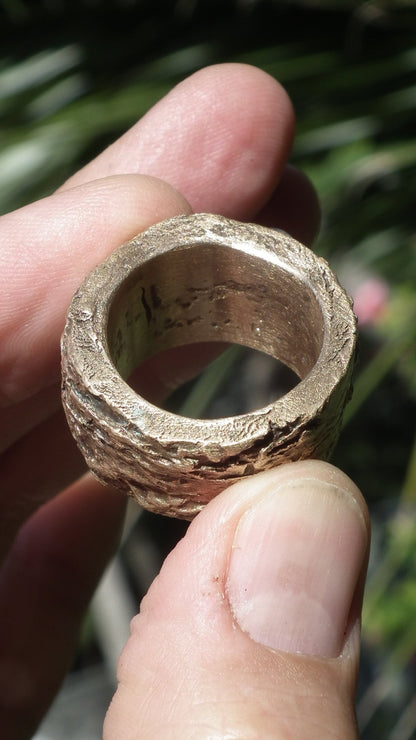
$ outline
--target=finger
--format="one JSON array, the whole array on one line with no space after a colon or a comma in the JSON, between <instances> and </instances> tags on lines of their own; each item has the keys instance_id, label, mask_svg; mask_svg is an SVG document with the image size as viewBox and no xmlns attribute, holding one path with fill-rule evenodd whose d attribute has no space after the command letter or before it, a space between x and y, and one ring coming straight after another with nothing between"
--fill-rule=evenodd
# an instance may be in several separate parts
<instances>
[{"instance_id":1,"label":"finger","mask_svg":"<svg viewBox=\"0 0 416 740\"><path fill-rule=\"evenodd\" d=\"M66 312L72 296L86 274L121 244L153 223L191 210L182 196L167 185L153 178L134 176L124 176L100 180L47 198L3 217L0 222L0 235L2 246L0 263L0 407L19 402L58 380L59 368L59 340L64 324Z\"/></svg>"},{"instance_id":2,"label":"finger","mask_svg":"<svg viewBox=\"0 0 416 740\"><path fill-rule=\"evenodd\" d=\"M354 697L359 657L360 611L369 544L369 521L363 498L350 480L333 467L315 460L287 465L236 484L211 502L195 520L186 535L166 561L132 625L131 636L119 662L119 686L106 718L104 737L108 740L133 740L144 737L302 737L328 737L329 728L334 728L333 737L355 737Z\"/></svg>"},{"instance_id":3,"label":"finger","mask_svg":"<svg viewBox=\"0 0 416 740\"><path fill-rule=\"evenodd\" d=\"M21 402L5 408L0 408L0 455L8 449L12 444L51 416L59 409L60 403L60 383L55 383L50 386L47 386L34 395Z\"/></svg>"},{"instance_id":4,"label":"finger","mask_svg":"<svg viewBox=\"0 0 416 740\"><path fill-rule=\"evenodd\" d=\"M195 212L207 211L241 219L250 219L268 201L278 182L292 146L295 125L293 107L284 89L269 75L254 67L241 64L223 64L202 69L178 85L122 137L67 182L65 188L108 175L128 172L153 175L164 180L183 193Z\"/></svg>"},{"instance_id":5,"label":"finger","mask_svg":"<svg viewBox=\"0 0 416 740\"><path fill-rule=\"evenodd\" d=\"M117 492L103 488L88 476L37 512L21 531L0 573L0 723L3 738L30 738L48 707L73 659L78 642L80 628L86 607L103 570L118 544L124 512L125 498Z\"/></svg>"},{"instance_id":6,"label":"finger","mask_svg":"<svg viewBox=\"0 0 416 740\"><path fill-rule=\"evenodd\" d=\"M2 562L22 523L39 507L58 492L62 490L85 471L85 463L71 436L61 408L41 425L23 437L3 454L0 464L1 485L0 490L0 563Z\"/></svg>"}]
</instances>

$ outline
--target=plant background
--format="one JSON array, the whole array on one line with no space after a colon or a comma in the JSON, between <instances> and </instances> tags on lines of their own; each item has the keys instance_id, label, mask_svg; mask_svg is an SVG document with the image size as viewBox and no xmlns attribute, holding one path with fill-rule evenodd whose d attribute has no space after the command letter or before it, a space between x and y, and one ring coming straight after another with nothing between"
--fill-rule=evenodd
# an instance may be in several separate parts
<instances>
[{"instance_id":1,"label":"plant background","mask_svg":"<svg viewBox=\"0 0 416 740\"><path fill-rule=\"evenodd\" d=\"M363 738L402 740L416 737L416 530L415 526L416 472L415 414L416 408L416 245L415 222L416 183L416 3L411 0L313 0L278 2L274 0L77 0L1 0L0 9L0 211L5 212L47 194L127 128L176 83L200 67L221 61L245 61L263 68L286 86L298 113L298 133L292 160L309 174L320 196L324 222L315 249L330 260L347 289L355 296L361 320L360 351L353 399L347 410L344 429L333 460L356 480L368 499L373 523L373 545L363 619L363 656L357 709ZM184 531L184 525L129 509L123 546L96 595L86 622L77 660L37 739L99 738L105 706L113 691L116 657L128 631L128 621L166 554ZM215 365L192 388L186 407L226 414L248 396L258 401L278 387L278 371L261 357L234 352ZM241 388L226 382L236 362L240 364Z\"/></svg>"}]
</instances>

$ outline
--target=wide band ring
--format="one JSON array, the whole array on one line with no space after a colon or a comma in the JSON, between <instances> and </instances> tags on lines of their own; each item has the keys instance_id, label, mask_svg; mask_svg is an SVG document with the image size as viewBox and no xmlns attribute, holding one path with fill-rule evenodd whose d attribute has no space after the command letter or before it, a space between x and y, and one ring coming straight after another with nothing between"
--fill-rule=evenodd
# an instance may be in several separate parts
<instances>
[{"instance_id":1,"label":"wide band ring","mask_svg":"<svg viewBox=\"0 0 416 740\"><path fill-rule=\"evenodd\" d=\"M63 401L70 428L91 470L101 480L133 495L144 507L168 515L191 519L212 497L239 478L291 460L328 457L338 437L344 405L350 393L357 325L350 301L325 261L286 234L252 224L243 224L210 214L176 217L152 227L123 246L89 275L72 300L62 341ZM222 341L242 344L269 353L293 369L301 381L283 397L263 408L238 416L211 420L185 418L160 409L136 393L125 381L140 363L163 349L203 341Z\"/></svg>"}]
</instances>

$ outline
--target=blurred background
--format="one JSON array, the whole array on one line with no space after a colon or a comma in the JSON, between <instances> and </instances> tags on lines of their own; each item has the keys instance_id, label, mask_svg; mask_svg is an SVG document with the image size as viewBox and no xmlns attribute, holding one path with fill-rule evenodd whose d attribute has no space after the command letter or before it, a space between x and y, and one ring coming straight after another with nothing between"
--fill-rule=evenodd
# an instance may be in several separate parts
<instances>
[{"instance_id":1,"label":"blurred background","mask_svg":"<svg viewBox=\"0 0 416 740\"><path fill-rule=\"evenodd\" d=\"M4 0L0 1L0 212L5 212L47 194L138 119L176 83L199 68L220 61L243 61L259 66L277 78L288 90L298 114L298 131L292 162L306 171L318 191L323 211L323 225L314 249L327 258L354 299L360 325L360 348L353 398L346 411L343 433L332 460L355 480L368 499L373 525L373 545L363 619L363 655L357 711L363 738L416 739L416 439L415 434L416 400L416 3L411 0L303 0L175 0ZM114 690L116 659L127 636L129 621L165 556L185 531L186 524L143 513L134 505L129 508L122 549L105 576L86 619L77 659L36 740L100 739L105 708ZM192 415L226 415L264 404L283 390L286 379L276 363L258 353L231 350L170 402L173 409ZM240 385L228 381L239 365Z\"/></svg>"}]
</instances>

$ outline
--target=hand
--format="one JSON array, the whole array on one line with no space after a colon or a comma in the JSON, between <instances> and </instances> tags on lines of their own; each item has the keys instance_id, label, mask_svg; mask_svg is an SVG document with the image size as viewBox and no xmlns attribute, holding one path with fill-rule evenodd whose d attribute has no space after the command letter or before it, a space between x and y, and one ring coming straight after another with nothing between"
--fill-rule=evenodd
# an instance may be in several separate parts
<instances>
[{"instance_id":1,"label":"hand","mask_svg":"<svg viewBox=\"0 0 416 740\"><path fill-rule=\"evenodd\" d=\"M59 407L59 340L70 298L86 273L119 245L153 223L189 210L219 212L232 217L277 225L308 243L317 229L319 214L315 197L307 180L286 165L294 130L293 112L284 91L263 72L237 64L204 69L175 89L121 139L67 182L56 194L1 218L0 405L1 501L0 552L3 562L0 578L0 727L10 739L29 737L49 705L71 661L84 611L101 573L117 545L124 512L124 499L119 493L100 487L85 471ZM237 484L250 493L240 499L236 487L225 492L198 518L180 547L176 549L149 595L147 610L140 616L121 663L121 686L109 714L105 730L108 738L172 736L169 716L162 715L154 677L167 679L159 687L165 708L183 707L173 725L177 737L212 737L205 728L222 727L223 736L237 732L240 736L279 737L280 706L269 699L287 701L290 715L297 695L302 703L296 713L310 726L313 700L325 692L342 736L353 715L352 705L358 656L357 623L368 542L368 525L364 507L351 483L342 479L343 488L351 492L337 498L347 506L351 521L346 540L359 543L356 558L347 556L341 564L350 574L342 600L354 602L345 640L333 639L330 655L344 648L341 657L331 661L303 658L271 652L241 615L241 594L226 563L237 522L255 500L268 500L256 481ZM201 553L215 588L210 590L212 604L228 582L221 610L230 620L219 644L207 641L210 613L195 611L197 604L189 603L185 620L197 650L184 656L183 616L184 598L196 577L207 580L197 555L182 563L187 551ZM169 366L169 379L155 366L160 388L193 372L192 365L179 354ZM149 629L159 631L158 645L143 663L151 680L144 690L139 637ZM296 465L269 474L267 491L282 476L297 478ZM229 694L222 711L220 701L228 681L243 690ZM313 463L317 481L335 473L318 463ZM275 728L275 735L262 732L262 714ZM181 689L177 666L179 659L188 671ZM251 725L243 710L253 691ZM164 632L155 606L165 613ZM160 657L164 656L165 673L158 673ZM216 538L207 539L216 522ZM285 684L285 673L297 693ZM328 496L317 497L330 507Z\"/></svg>"}]
</instances>

